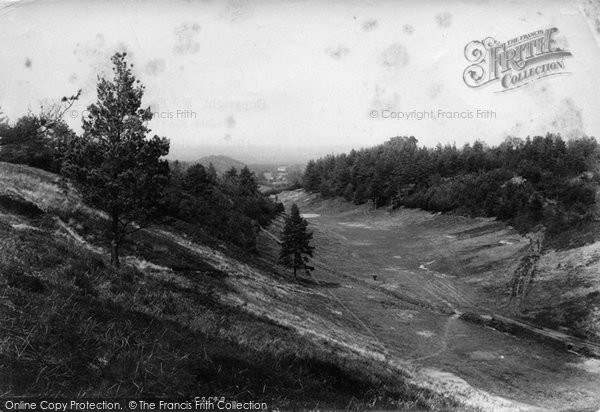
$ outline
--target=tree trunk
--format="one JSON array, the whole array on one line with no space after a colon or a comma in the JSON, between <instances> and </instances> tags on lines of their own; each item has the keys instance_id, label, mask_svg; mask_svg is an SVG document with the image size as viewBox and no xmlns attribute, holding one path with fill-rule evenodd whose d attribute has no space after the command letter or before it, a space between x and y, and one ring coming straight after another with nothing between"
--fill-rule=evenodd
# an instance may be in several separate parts
<instances>
[{"instance_id":1,"label":"tree trunk","mask_svg":"<svg viewBox=\"0 0 600 412\"><path fill-rule=\"evenodd\" d=\"M118 242L117 241L113 239L111 242L111 264L114 268L118 268L120 263L119 262Z\"/></svg>"},{"instance_id":2,"label":"tree trunk","mask_svg":"<svg viewBox=\"0 0 600 412\"><path fill-rule=\"evenodd\" d=\"M119 237L118 214L115 212L113 212L112 217L112 229L111 252L111 264L114 268L118 268L120 263L119 260Z\"/></svg>"}]
</instances>

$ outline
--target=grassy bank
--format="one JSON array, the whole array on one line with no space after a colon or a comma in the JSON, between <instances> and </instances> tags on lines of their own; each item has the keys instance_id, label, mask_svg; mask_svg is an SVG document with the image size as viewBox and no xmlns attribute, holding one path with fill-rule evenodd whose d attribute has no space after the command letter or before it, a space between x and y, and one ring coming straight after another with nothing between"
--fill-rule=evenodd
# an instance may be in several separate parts
<instances>
[{"instance_id":1,"label":"grassy bank","mask_svg":"<svg viewBox=\"0 0 600 412\"><path fill-rule=\"evenodd\" d=\"M2 170L4 202L0 204L0 303L0 386L3 396L32 395L82 397L166 396L187 397L216 395L238 400L262 400L282 408L361 409L374 408L444 410L458 406L453 402L407 383L402 374L328 343L301 335L293 329L251 314L241 308L225 304L221 297L231 293L227 273L187 250L144 231L127 248L126 264L118 271L108 267L101 243L89 242L100 235L90 228L102 222L102 217L84 208L70 189L58 187L55 176L26 168L10 166Z\"/></svg>"}]
</instances>

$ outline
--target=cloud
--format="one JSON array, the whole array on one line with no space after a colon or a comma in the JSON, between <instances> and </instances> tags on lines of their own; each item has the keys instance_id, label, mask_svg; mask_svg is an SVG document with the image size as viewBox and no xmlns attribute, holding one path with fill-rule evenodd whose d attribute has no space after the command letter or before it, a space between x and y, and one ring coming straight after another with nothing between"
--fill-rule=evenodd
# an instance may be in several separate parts
<instances>
[{"instance_id":1,"label":"cloud","mask_svg":"<svg viewBox=\"0 0 600 412\"><path fill-rule=\"evenodd\" d=\"M226 118L225 122L228 128L235 128L236 124L236 121L233 115L230 115L230 116Z\"/></svg>"},{"instance_id":2,"label":"cloud","mask_svg":"<svg viewBox=\"0 0 600 412\"><path fill-rule=\"evenodd\" d=\"M398 104L400 100L400 95L396 92L390 89L387 89L383 86L375 85L374 95L372 100L370 109L381 110L390 110L394 111L398 110Z\"/></svg>"},{"instance_id":3,"label":"cloud","mask_svg":"<svg viewBox=\"0 0 600 412\"><path fill-rule=\"evenodd\" d=\"M334 59L338 59L338 60L343 58L350 53L350 51L347 47L340 45L336 46L338 47L330 47L325 50L325 53Z\"/></svg>"},{"instance_id":4,"label":"cloud","mask_svg":"<svg viewBox=\"0 0 600 412\"><path fill-rule=\"evenodd\" d=\"M200 45L196 40L196 35L200 32L201 28L197 23L183 23L175 28L174 31L175 41L174 52L181 55L188 54L192 54L198 52Z\"/></svg>"},{"instance_id":5,"label":"cloud","mask_svg":"<svg viewBox=\"0 0 600 412\"><path fill-rule=\"evenodd\" d=\"M443 91L445 86L441 83L434 83L429 86L427 90L427 94L430 99L434 99L438 97Z\"/></svg>"},{"instance_id":6,"label":"cloud","mask_svg":"<svg viewBox=\"0 0 600 412\"><path fill-rule=\"evenodd\" d=\"M565 98L559 103L555 117L551 124L552 128L558 131L566 137L569 138L577 138L585 135L581 108L579 108L571 98Z\"/></svg>"},{"instance_id":7,"label":"cloud","mask_svg":"<svg viewBox=\"0 0 600 412\"><path fill-rule=\"evenodd\" d=\"M164 59L159 58L149 61L146 65L146 72L150 75L156 75L162 73L165 69L166 64L165 63Z\"/></svg>"},{"instance_id":8,"label":"cloud","mask_svg":"<svg viewBox=\"0 0 600 412\"><path fill-rule=\"evenodd\" d=\"M409 56L407 50L405 46L399 43L395 43L386 48L381 55L381 62L384 67L393 68L402 68L406 66L409 62Z\"/></svg>"},{"instance_id":9,"label":"cloud","mask_svg":"<svg viewBox=\"0 0 600 412\"><path fill-rule=\"evenodd\" d=\"M371 20L367 20L363 23L362 28L365 31L371 31L377 28L378 24L378 21L374 19L369 19Z\"/></svg>"},{"instance_id":10,"label":"cloud","mask_svg":"<svg viewBox=\"0 0 600 412\"><path fill-rule=\"evenodd\" d=\"M452 16L449 12L446 12L438 14L434 17L439 27L443 28L447 28L451 26L452 22Z\"/></svg>"}]
</instances>

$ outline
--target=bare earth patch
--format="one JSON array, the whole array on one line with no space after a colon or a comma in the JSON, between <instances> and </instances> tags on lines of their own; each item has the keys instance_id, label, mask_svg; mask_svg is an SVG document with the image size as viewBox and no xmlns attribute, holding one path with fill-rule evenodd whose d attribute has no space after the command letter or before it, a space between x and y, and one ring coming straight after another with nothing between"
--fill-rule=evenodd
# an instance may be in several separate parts
<instances>
[{"instance_id":1,"label":"bare earth patch","mask_svg":"<svg viewBox=\"0 0 600 412\"><path fill-rule=\"evenodd\" d=\"M600 359L585 359L585 360L579 363L569 363L568 365L572 367L579 368L591 373L600 374Z\"/></svg>"}]
</instances>

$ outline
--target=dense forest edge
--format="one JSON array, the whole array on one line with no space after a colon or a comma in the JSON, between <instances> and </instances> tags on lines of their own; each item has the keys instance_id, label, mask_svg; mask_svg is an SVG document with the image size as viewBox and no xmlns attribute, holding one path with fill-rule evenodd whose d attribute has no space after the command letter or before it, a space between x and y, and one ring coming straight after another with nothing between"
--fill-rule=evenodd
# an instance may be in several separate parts
<instances>
[{"instance_id":1,"label":"dense forest edge","mask_svg":"<svg viewBox=\"0 0 600 412\"><path fill-rule=\"evenodd\" d=\"M439 145L433 148L419 146L416 137L395 137L378 146L325 157L309 161L306 167L303 185L308 192L318 192L325 198L339 196L357 204L370 203L375 207L387 207L394 209L399 207L420 208L431 212L455 213L475 217L493 217L508 223L522 233L543 230L546 235L545 246L569 247L594 240L594 235L590 230L596 220L596 199L600 175L598 171L599 150L597 141L589 136L564 141L559 134L550 134L525 139L510 137L497 146L490 147L479 141L457 148L455 144Z\"/></svg>"}]
</instances>

